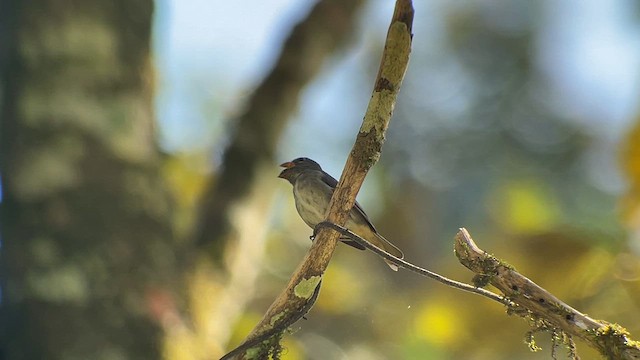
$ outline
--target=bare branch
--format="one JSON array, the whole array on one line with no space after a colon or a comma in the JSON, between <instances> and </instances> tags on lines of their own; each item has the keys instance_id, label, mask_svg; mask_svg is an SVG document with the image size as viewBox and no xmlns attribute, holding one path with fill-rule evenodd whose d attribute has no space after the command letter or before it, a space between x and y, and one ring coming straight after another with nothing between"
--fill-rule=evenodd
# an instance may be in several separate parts
<instances>
[{"instance_id":1,"label":"bare branch","mask_svg":"<svg viewBox=\"0 0 640 360\"><path fill-rule=\"evenodd\" d=\"M535 321L544 323L546 329L552 332L559 330L570 336L578 337L599 351L609 359L640 359L640 342L631 340L628 332L619 325L593 319L566 304L544 289L516 271L513 267L480 249L474 242L466 229L462 228L456 235L454 248L459 261L466 267L480 276L486 277L489 283L497 288L521 310L517 314Z\"/></svg>"}]
</instances>

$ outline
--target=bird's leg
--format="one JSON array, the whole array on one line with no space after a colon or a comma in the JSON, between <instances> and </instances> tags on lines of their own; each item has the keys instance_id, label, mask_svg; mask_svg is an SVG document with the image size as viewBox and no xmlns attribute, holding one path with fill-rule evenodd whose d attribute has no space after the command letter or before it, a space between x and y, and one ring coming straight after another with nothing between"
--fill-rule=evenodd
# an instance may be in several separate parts
<instances>
[{"instance_id":1,"label":"bird's leg","mask_svg":"<svg viewBox=\"0 0 640 360\"><path fill-rule=\"evenodd\" d=\"M309 237L311 241L314 241L321 226L319 226L323 223L319 223L313 228L313 232L311 236Z\"/></svg>"}]
</instances>

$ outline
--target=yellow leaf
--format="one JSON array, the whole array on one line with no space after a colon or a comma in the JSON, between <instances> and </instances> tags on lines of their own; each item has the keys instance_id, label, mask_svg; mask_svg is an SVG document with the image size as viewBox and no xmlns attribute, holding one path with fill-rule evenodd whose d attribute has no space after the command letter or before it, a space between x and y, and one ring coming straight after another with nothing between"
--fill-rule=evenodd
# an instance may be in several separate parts
<instances>
[{"instance_id":1,"label":"yellow leaf","mask_svg":"<svg viewBox=\"0 0 640 360\"><path fill-rule=\"evenodd\" d=\"M632 229L640 229L640 118L638 118L633 128L628 133L622 147L621 162L622 169L629 183L629 187L621 202L622 214L624 222Z\"/></svg>"},{"instance_id":2,"label":"yellow leaf","mask_svg":"<svg viewBox=\"0 0 640 360\"><path fill-rule=\"evenodd\" d=\"M458 341L459 333L464 327L463 321L460 318L456 309L452 304L442 300L432 300L424 305L419 311L415 321L415 330L418 337L427 342L440 346L444 346L452 344Z\"/></svg>"},{"instance_id":3,"label":"yellow leaf","mask_svg":"<svg viewBox=\"0 0 640 360\"><path fill-rule=\"evenodd\" d=\"M490 210L494 217L499 222L508 230L516 233L539 232L552 228L557 224L560 212L559 207L552 195L549 189L542 184L531 180L523 180L519 181L512 181L503 186L497 188L497 193L490 203Z\"/></svg>"},{"instance_id":4,"label":"yellow leaf","mask_svg":"<svg viewBox=\"0 0 640 360\"><path fill-rule=\"evenodd\" d=\"M324 277L322 292L318 300L317 306L325 311L335 314L342 313L349 313L363 304L367 295L366 286L360 278L354 273L336 263L328 267Z\"/></svg>"},{"instance_id":5,"label":"yellow leaf","mask_svg":"<svg viewBox=\"0 0 640 360\"><path fill-rule=\"evenodd\" d=\"M166 179L180 206L185 207L193 206L200 197L208 178L208 171L204 156L196 154L184 154L172 156L165 161L163 170Z\"/></svg>"}]
</instances>

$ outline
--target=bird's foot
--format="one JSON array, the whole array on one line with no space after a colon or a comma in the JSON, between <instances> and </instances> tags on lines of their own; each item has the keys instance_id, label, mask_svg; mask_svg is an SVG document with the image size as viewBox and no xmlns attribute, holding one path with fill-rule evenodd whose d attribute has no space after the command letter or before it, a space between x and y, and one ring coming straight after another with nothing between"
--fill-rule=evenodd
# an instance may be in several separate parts
<instances>
[{"instance_id":1,"label":"bird's foot","mask_svg":"<svg viewBox=\"0 0 640 360\"><path fill-rule=\"evenodd\" d=\"M310 240L314 241L319 231L322 227L332 227L337 225L327 221L323 221L319 223L313 228L313 233L310 237Z\"/></svg>"},{"instance_id":2,"label":"bird's foot","mask_svg":"<svg viewBox=\"0 0 640 360\"><path fill-rule=\"evenodd\" d=\"M326 221L323 221L319 223L313 228L313 233L310 237L311 242L312 241L315 240L320 228L324 227L328 227L332 224L331 223Z\"/></svg>"}]
</instances>

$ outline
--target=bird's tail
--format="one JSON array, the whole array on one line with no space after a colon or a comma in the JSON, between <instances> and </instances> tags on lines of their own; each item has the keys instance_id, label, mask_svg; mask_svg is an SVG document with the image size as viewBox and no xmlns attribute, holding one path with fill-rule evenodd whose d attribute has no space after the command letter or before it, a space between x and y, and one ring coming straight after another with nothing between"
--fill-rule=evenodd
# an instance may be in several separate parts
<instances>
[{"instance_id":1,"label":"bird's tail","mask_svg":"<svg viewBox=\"0 0 640 360\"><path fill-rule=\"evenodd\" d=\"M403 259L404 255L402 251L386 239L381 235L376 232L374 241L369 240L375 245L398 258ZM395 271L398 271L398 266L395 264L385 259L385 261L390 268Z\"/></svg>"}]
</instances>

